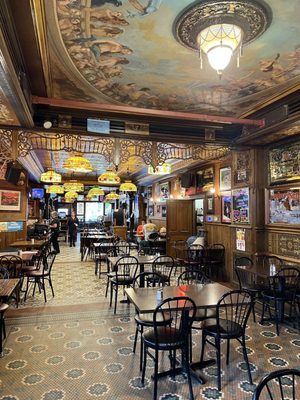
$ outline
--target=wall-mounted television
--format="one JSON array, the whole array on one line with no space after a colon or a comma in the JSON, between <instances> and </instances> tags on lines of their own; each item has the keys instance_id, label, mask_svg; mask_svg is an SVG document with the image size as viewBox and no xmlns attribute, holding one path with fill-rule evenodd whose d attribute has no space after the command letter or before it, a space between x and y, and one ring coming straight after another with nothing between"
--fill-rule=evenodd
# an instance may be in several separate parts
<instances>
[{"instance_id":1,"label":"wall-mounted television","mask_svg":"<svg viewBox=\"0 0 300 400\"><path fill-rule=\"evenodd\" d=\"M42 188L32 188L31 192L32 198L33 199L43 199L44 197L44 189Z\"/></svg>"}]
</instances>

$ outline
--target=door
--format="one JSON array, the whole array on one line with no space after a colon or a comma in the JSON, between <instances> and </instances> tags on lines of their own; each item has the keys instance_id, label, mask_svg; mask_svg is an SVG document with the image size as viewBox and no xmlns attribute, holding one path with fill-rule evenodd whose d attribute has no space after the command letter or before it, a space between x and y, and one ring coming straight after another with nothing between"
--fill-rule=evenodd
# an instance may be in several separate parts
<instances>
[{"instance_id":1,"label":"door","mask_svg":"<svg viewBox=\"0 0 300 400\"><path fill-rule=\"evenodd\" d=\"M174 256L175 254L173 247L174 241L179 240L185 240L194 233L194 222L194 200L167 200L167 215L166 219L167 223L167 254Z\"/></svg>"}]
</instances>

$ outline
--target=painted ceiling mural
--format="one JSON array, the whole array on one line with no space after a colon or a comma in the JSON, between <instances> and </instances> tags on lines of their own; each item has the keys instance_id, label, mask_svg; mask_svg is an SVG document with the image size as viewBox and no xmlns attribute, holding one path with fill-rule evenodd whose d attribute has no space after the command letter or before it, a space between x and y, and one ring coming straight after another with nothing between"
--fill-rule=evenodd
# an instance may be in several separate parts
<instances>
[{"instance_id":1,"label":"painted ceiling mural","mask_svg":"<svg viewBox=\"0 0 300 400\"><path fill-rule=\"evenodd\" d=\"M199 55L178 43L173 34L174 22L183 9L193 2L185 0L54 0L45 2L50 47L54 80L54 96L76 100L100 102L166 110L183 111L239 116L263 102L273 97L282 90L287 90L300 81L300 11L297 0L286 2L279 0L266 0L272 10L273 17L271 25L264 34L255 41L246 46L238 69L234 58L220 81L215 71L210 68L205 58L204 69L200 69Z\"/></svg>"}]
</instances>

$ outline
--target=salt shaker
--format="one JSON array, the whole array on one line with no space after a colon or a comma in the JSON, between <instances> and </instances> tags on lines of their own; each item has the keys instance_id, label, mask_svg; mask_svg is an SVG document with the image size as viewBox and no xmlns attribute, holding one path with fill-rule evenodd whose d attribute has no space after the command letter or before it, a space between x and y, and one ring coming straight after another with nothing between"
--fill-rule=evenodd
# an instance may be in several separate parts
<instances>
[{"instance_id":1,"label":"salt shaker","mask_svg":"<svg viewBox=\"0 0 300 400\"><path fill-rule=\"evenodd\" d=\"M162 289L158 289L156 295L157 303L161 303L163 299L163 291Z\"/></svg>"}]
</instances>

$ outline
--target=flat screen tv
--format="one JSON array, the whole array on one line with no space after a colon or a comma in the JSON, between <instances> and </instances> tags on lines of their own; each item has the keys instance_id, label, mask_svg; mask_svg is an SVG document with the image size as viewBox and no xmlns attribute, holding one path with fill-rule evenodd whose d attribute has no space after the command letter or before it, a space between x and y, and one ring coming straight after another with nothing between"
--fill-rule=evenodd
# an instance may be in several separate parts
<instances>
[{"instance_id":1,"label":"flat screen tv","mask_svg":"<svg viewBox=\"0 0 300 400\"><path fill-rule=\"evenodd\" d=\"M32 188L31 192L32 198L33 199L43 199L44 197L44 189L42 188Z\"/></svg>"}]
</instances>

